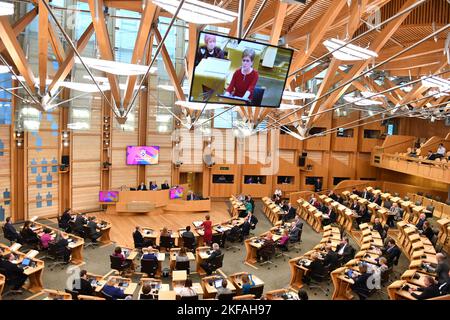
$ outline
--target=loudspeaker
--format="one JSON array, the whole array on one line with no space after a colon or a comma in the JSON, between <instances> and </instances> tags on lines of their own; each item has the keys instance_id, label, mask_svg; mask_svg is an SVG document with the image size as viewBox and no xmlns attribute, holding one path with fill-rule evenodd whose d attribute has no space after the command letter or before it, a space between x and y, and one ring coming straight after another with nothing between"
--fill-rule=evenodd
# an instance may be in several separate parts
<instances>
[{"instance_id":1,"label":"loudspeaker","mask_svg":"<svg viewBox=\"0 0 450 320\"><path fill-rule=\"evenodd\" d=\"M67 155L63 155L61 158L61 163L64 165L69 166L70 162L70 157Z\"/></svg>"},{"instance_id":2,"label":"loudspeaker","mask_svg":"<svg viewBox=\"0 0 450 320\"><path fill-rule=\"evenodd\" d=\"M304 167L306 164L306 156L303 156L303 155L299 157L299 165L300 167Z\"/></svg>"}]
</instances>

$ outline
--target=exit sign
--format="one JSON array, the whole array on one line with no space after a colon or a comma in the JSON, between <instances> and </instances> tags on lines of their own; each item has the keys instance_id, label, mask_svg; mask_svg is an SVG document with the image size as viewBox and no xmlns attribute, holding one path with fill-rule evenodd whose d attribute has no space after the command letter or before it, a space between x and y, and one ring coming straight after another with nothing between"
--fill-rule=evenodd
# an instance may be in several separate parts
<instances>
[{"instance_id":1,"label":"exit sign","mask_svg":"<svg viewBox=\"0 0 450 320\"><path fill-rule=\"evenodd\" d=\"M220 170L229 170L229 167L220 167Z\"/></svg>"}]
</instances>

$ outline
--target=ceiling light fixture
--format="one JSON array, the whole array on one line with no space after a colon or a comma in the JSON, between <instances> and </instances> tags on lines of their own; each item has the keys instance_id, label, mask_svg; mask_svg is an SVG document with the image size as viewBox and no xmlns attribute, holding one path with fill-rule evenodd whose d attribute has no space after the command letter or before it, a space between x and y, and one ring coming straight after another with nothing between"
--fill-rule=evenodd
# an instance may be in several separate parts
<instances>
[{"instance_id":1,"label":"ceiling light fixture","mask_svg":"<svg viewBox=\"0 0 450 320\"><path fill-rule=\"evenodd\" d=\"M190 23L201 24L216 24L233 22L238 17L237 13L200 1L194 0L186 0L183 4L177 16L180 19ZM152 0L152 2L167 11L173 15L176 11L181 1L173 0Z\"/></svg>"},{"instance_id":2,"label":"ceiling light fixture","mask_svg":"<svg viewBox=\"0 0 450 320\"><path fill-rule=\"evenodd\" d=\"M5 65L0 65L0 74L9 73L10 71L10 67Z\"/></svg>"},{"instance_id":3,"label":"ceiling light fixture","mask_svg":"<svg viewBox=\"0 0 450 320\"><path fill-rule=\"evenodd\" d=\"M426 87L437 87L442 91L446 91L450 89L450 81L446 79L441 78L436 76L433 76L429 77L422 77L422 85Z\"/></svg>"},{"instance_id":4,"label":"ceiling light fixture","mask_svg":"<svg viewBox=\"0 0 450 320\"><path fill-rule=\"evenodd\" d=\"M82 59L85 64L91 68L116 75L131 76L143 75L147 72L148 66L143 65L131 64L119 62L108 60L104 60L92 58L83 57ZM83 62L77 57L75 59L75 63L80 64ZM156 67L152 67L149 73L154 73L157 69Z\"/></svg>"},{"instance_id":5,"label":"ceiling light fixture","mask_svg":"<svg viewBox=\"0 0 450 320\"><path fill-rule=\"evenodd\" d=\"M333 38L323 42L324 46L331 52L334 57L340 60L347 61L362 60L366 60L379 56L376 52L352 44L348 44L344 41L337 39Z\"/></svg>"}]
</instances>

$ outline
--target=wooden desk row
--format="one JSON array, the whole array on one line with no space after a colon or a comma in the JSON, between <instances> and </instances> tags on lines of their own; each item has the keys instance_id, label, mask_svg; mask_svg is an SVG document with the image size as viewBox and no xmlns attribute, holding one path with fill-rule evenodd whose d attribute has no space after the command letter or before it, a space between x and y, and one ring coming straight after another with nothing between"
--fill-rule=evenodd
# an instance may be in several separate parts
<instances>
[{"instance_id":1,"label":"wooden desk row","mask_svg":"<svg viewBox=\"0 0 450 320\"><path fill-rule=\"evenodd\" d=\"M307 252L303 255L289 260L290 269L291 273L290 284L290 288L294 290L298 290L303 287L303 277L309 270L307 266L310 262L310 258L313 253L326 254L325 246L330 243L334 251L342 238L338 227L324 226L323 236L319 244L317 245L311 250Z\"/></svg>"},{"instance_id":2,"label":"wooden desk row","mask_svg":"<svg viewBox=\"0 0 450 320\"><path fill-rule=\"evenodd\" d=\"M272 224L275 225L279 220L280 222L282 218L285 214L285 213L281 208L279 205L275 204L271 199L267 197L263 197L262 199L263 205L263 211L264 213Z\"/></svg>"},{"instance_id":3,"label":"wooden desk row","mask_svg":"<svg viewBox=\"0 0 450 320\"><path fill-rule=\"evenodd\" d=\"M354 259L347 262L345 266L338 268L331 273L331 277L334 288L332 300L352 300L353 296L351 286L354 282L354 280L346 275L346 270L351 269L358 274L358 264L363 262L374 268L377 266L377 260L380 256L380 250L383 245L381 238L378 232L371 229L368 223L364 223L359 226L362 233L360 250L355 255Z\"/></svg>"},{"instance_id":4,"label":"wooden desk row","mask_svg":"<svg viewBox=\"0 0 450 320\"><path fill-rule=\"evenodd\" d=\"M10 247L0 243L0 251L3 256L10 253L14 254L16 258L14 262L15 263L19 264L26 258L30 259L33 262L34 266L29 266L24 268L24 274L28 276L28 281L25 283L24 288L34 293L41 291L43 288L43 283L42 278L44 267L44 261L35 258L39 252L35 250L31 250L26 254L20 251L19 250L21 246L20 244L14 244ZM0 283L0 290L2 286Z\"/></svg>"},{"instance_id":5,"label":"wooden desk row","mask_svg":"<svg viewBox=\"0 0 450 320\"><path fill-rule=\"evenodd\" d=\"M246 208L242 201L238 200L233 194L230 198L231 208L230 215L233 217L239 216L239 211L245 211L246 209Z\"/></svg>"},{"instance_id":6,"label":"wooden desk row","mask_svg":"<svg viewBox=\"0 0 450 320\"><path fill-rule=\"evenodd\" d=\"M407 195L412 202L415 203L416 201L420 201L422 206L426 207L429 206L433 206L434 208L433 216L437 217L438 218L446 218L450 219L450 205L447 204L443 202L434 200L414 193L407 193Z\"/></svg>"},{"instance_id":7,"label":"wooden desk row","mask_svg":"<svg viewBox=\"0 0 450 320\"><path fill-rule=\"evenodd\" d=\"M110 232L112 225L110 222L102 220L101 223L97 223L97 229L100 233L101 235L98 241L103 244L107 244L111 243L110 234ZM76 218L77 214L71 214L72 220L74 222ZM86 215L87 218L91 217L89 216L91 215ZM87 224L84 225L87 226Z\"/></svg>"},{"instance_id":8,"label":"wooden desk row","mask_svg":"<svg viewBox=\"0 0 450 320\"><path fill-rule=\"evenodd\" d=\"M318 233L323 231L322 222L323 217L323 213L307 201L301 198L297 200L298 208L298 215L304 220Z\"/></svg>"}]
</instances>

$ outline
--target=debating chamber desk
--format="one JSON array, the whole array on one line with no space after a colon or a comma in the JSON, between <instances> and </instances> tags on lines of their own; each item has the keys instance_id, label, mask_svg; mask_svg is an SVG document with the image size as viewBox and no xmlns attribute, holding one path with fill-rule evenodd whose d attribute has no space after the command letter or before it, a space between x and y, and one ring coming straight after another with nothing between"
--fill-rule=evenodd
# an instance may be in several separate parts
<instances>
[{"instance_id":1,"label":"debating chamber desk","mask_svg":"<svg viewBox=\"0 0 450 320\"><path fill-rule=\"evenodd\" d=\"M153 212L157 212L162 213L163 211L172 212L206 212L211 210L211 199L201 200L192 200L188 201L183 199L169 199L169 189L164 190L146 191L119 191L119 202L100 202L108 206L106 212L108 214L150 214Z\"/></svg>"}]
</instances>

